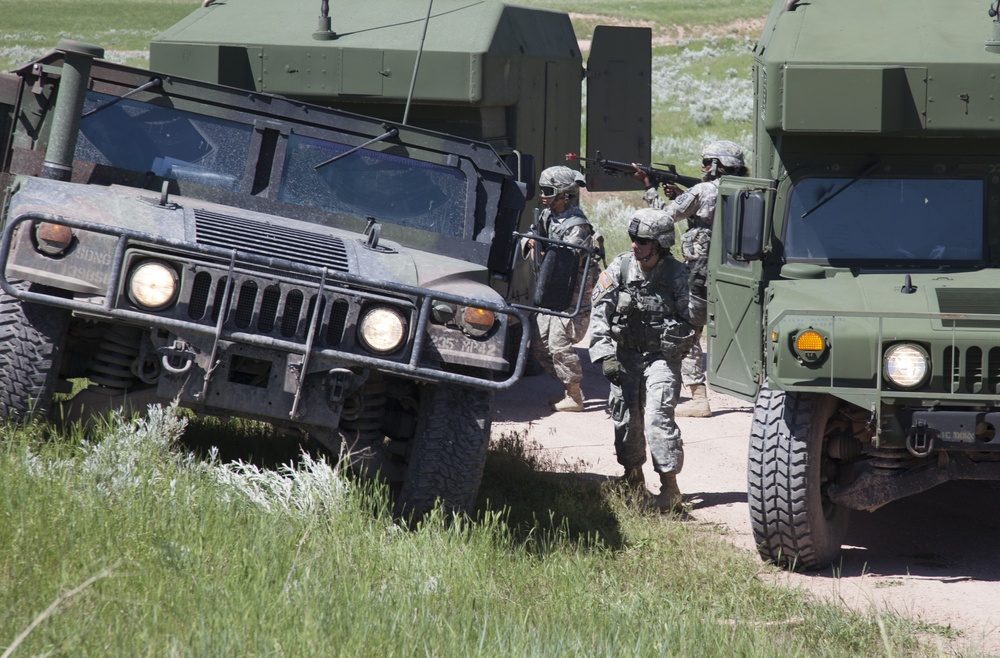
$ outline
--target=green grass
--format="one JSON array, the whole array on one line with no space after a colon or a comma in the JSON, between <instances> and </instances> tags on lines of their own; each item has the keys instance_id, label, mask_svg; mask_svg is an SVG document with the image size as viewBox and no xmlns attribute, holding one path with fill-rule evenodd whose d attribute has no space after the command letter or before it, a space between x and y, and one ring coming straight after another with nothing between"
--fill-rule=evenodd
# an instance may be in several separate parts
<instances>
[{"instance_id":1,"label":"green grass","mask_svg":"<svg viewBox=\"0 0 1000 658\"><path fill-rule=\"evenodd\" d=\"M642 514L630 508L607 483L546 472L536 450L510 435L494 445L475 521L448 523L436 515L409 532L392 523L384 491L349 484L327 465L306 459L281 473L192 459L173 447L184 423L167 411L138 424L115 420L102 430L103 440L88 444L77 434L47 436L36 428L8 434L0 444L0 611L0 649L28 630L15 655L132 656L196 655L483 656L793 656L924 655L912 636L929 629L887 614L853 615L831 606L811 604L798 592L768 585L759 575L770 569L696 525Z\"/></svg>"}]
</instances>

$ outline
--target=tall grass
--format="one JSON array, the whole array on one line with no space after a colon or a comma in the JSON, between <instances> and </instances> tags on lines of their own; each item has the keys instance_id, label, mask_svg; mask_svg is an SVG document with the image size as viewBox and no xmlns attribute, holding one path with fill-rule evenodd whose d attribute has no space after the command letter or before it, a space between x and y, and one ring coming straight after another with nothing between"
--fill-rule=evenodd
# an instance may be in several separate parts
<instances>
[{"instance_id":1,"label":"tall grass","mask_svg":"<svg viewBox=\"0 0 1000 658\"><path fill-rule=\"evenodd\" d=\"M498 441L491 454L484 493L474 519L449 522L435 513L412 531L394 524L384 490L350 483L334 465L309 457L279 470L193 458L174 447L186 421L176 410L153 407L146 420L112 419L95 443L77 435L49 436L37 428L7 434L0 448L0 634L0 649L13 646L18 655L128 656L205 655L664 656L834 656L919 654L912 622L886 615L851 615L833 607L812 605L796 592L767 585L758 577L763 566L696 526L651 516L630 509L608 484L547 472L532 448L514 435Z\"/></svg>"}]
</instances>

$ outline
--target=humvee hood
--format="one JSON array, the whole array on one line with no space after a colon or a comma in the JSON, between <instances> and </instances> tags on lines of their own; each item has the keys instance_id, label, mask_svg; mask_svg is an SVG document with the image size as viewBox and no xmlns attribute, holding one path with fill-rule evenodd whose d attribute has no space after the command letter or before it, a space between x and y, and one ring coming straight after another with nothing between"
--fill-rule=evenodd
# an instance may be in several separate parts
<instances>
[{"instance_id":1,"label":"humvee hood","mask_svg":"<svg viewBox=\"0 0 1000 658\"><path fill-rule=\"evenodd\" d=\"M387 240L381 240L377 248L370 248L357 233L328 226L172 195L161 205L159 192L118 186L87 186L37 178L22 178L11 201L11 218L29 213L130 229L178 241L192 242L310 265L323 266L372 281L392 281L501 302L501 297L488 286L486 268L460 260L414 250Z\"/></svg>"},{"instance_id":2,"label":"humvee hood","mask_svg":"<svg viewBox=\"0 0 1000 658\"><path fill-rule=\"evenodd\" d=\"M1000 314L1000 289L996 288L995 274L988 270L976 271L961 270L961 277L953 276L947 271L921 272L864 273L858 274L847 271L832 273L827 278L811 280L776 280L771 282L771 289L781 291L768 306L772 318L780 306L781 310L852 311L877 314L887 309L897 312L924 313L985 313Z\"/></svg>"}]
</instances>

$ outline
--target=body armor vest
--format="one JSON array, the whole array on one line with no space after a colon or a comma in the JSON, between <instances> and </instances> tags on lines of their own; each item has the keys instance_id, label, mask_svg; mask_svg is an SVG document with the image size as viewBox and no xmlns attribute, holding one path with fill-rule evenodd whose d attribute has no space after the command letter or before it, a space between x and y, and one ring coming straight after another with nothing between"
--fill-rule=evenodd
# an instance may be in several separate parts
<instances>
[{"instance_id":1,"label":"body armor vest","mask_svg":"<svg viewBox=\"0 0 1000 658\"><path fill-rule=\"evenodd\" d=\"M656 268L648 279L627 280L628 273L632 268L633 258L622 270L614 322L611 332L616 341L624 348L644 352L660 352L665 321L675 317L674 293L671 268L666 266Z\"/></svg>"}]
</instances>

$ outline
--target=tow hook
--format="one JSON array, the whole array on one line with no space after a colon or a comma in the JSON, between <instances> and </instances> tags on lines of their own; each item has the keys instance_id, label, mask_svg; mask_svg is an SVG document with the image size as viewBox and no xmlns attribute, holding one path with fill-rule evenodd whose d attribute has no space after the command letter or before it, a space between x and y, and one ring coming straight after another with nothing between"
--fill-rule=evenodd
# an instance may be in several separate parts
<instances>
[{"instance_id":1,"label":"tow hook","mask_svg":"<svg viewBox=\"0 0 1000 658\"><path fill-rule=\"evenodd\" d=\"M912 426L906 440L906 447L908 452L915 457L921 458L929 455L933 449L933 438L928 431L927 424L924 419L916 419Z\"/></svg>"},{"instance_id":2,"label":"tow hook","mask_svg":"<svg viewBox=\"0 0 1000 658\"><path fill-rule=\"evenodd\" d=\"M181 340L175 340L171 346L165 346L158 348L157 352L161 357L161 364L164 369L173 374L182 374L190 370L195 357L188 344Z\"/></svg>"}]
</instances>

